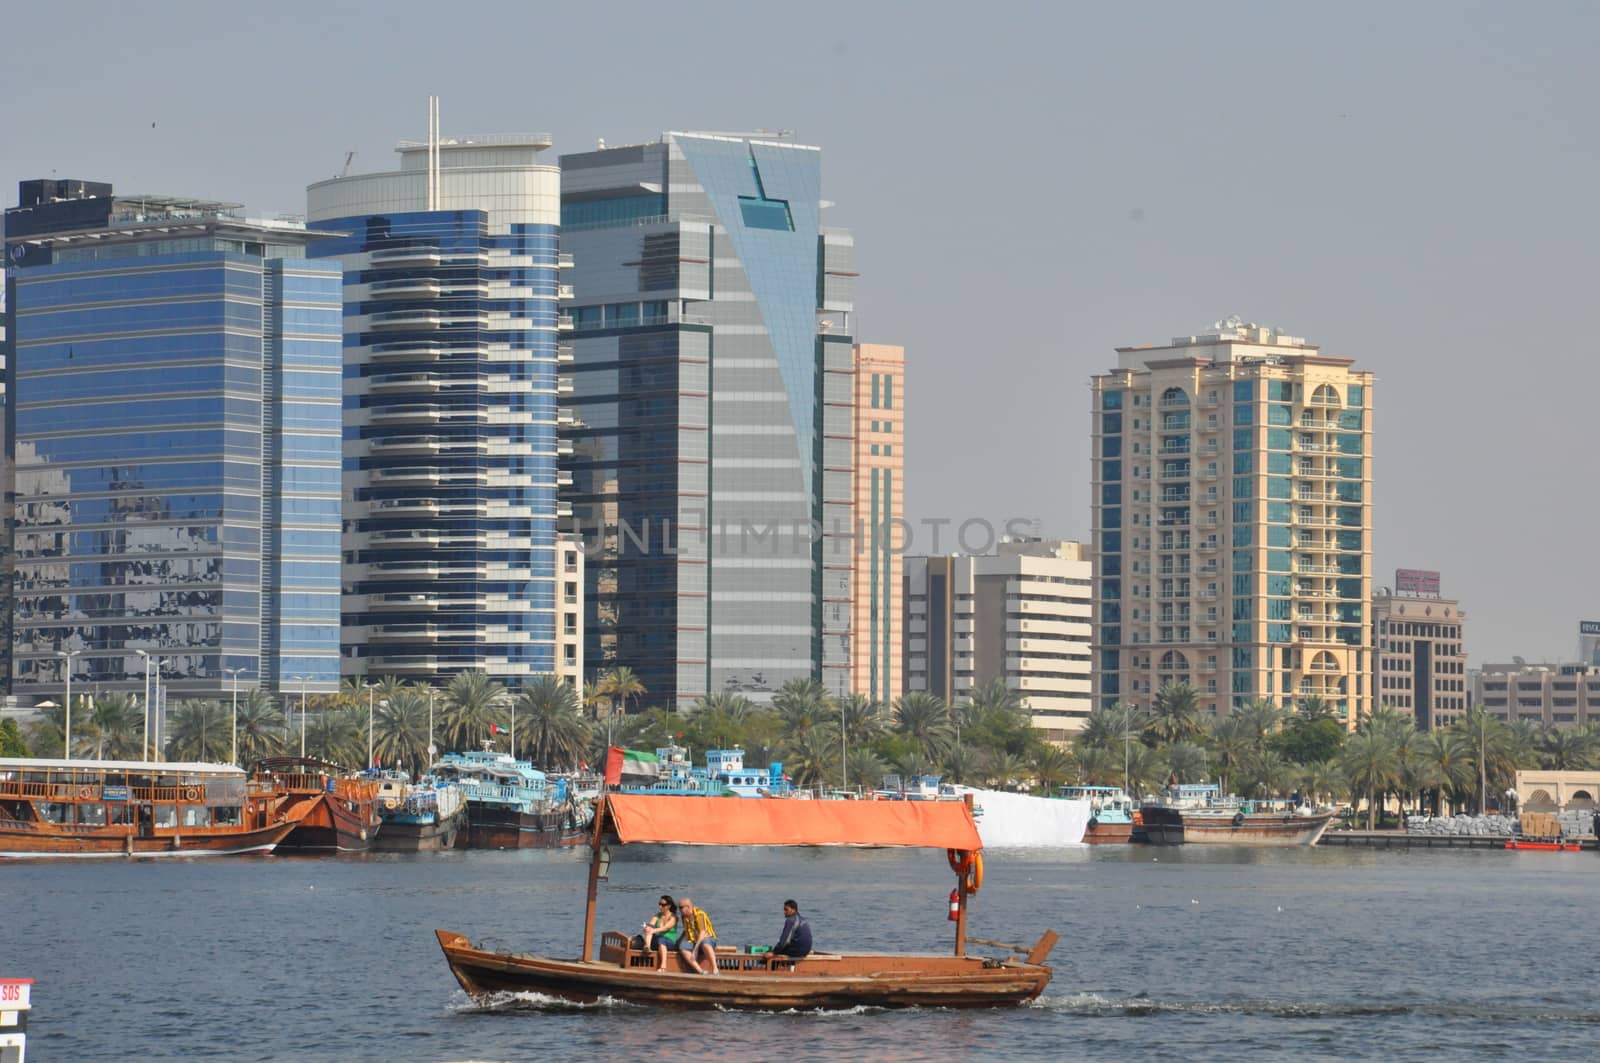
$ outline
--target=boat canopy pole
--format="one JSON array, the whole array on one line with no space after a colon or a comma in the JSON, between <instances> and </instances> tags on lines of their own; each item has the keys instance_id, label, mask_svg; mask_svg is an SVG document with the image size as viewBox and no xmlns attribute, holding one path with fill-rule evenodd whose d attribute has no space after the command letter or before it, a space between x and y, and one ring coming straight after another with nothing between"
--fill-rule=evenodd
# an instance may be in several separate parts
<instances>
[{"instance_id":1,"label":"boat canopy pole","mask_svg":"<svg viewBox=\"0 0 1600 1063\"><path fill-rule=\"evenodd\" d=\"M603 794L597 805L593 826L591 862L589 871L582 954L582 960L586 963L593 959L593 946L598 888L601 866L602 840L609 803Z\"/></svg>"},{"instance_id":2,"label":"boat canopy pole","mask_svg":"<svg viewBox=\"0 0 1600 1063\"><path fill-rule=\"evenodd\" d=\"M964 958L966 939L968 896L967 875L963 872L957 871L958 913L955 932L955 941L954 956ZM973 795L969 793L962 797L970 815L973 808Z\"/></svg>"}]
</instances>

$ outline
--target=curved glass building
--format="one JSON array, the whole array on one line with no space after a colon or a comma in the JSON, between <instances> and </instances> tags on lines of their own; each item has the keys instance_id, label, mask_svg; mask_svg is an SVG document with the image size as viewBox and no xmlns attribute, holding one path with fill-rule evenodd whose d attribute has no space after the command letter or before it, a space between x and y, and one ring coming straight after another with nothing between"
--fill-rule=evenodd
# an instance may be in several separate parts
<instances>
[{"instance_id":1,"label":"curved glass building","mask_svg":"<svg viewBox=\"0 0 1600 1063\"><path fill-rule=\"evenodd\" d=\"M557 436L559 296L559 170L537 160L551 140L539 133L402 142L400 170L326 180L308 188L308 213L316 226L349 234L312 243L310 254L339 263L344 271L343 669L346 675L392 675L426 682L463 671L483 671L506 683L557 670Z\"/></svg>"}]
</instances>

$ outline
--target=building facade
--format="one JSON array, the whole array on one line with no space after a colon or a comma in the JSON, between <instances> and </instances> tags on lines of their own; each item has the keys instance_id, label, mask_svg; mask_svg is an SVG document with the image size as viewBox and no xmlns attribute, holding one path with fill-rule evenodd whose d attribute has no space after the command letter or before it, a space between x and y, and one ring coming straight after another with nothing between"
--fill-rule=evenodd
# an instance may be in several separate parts
<instances>
[{"instance_id":1,"label":"building facade","mask_svg":"<svg viewBox=\"0 0 1600 1063\"><path fill-rule=\"evenodd\" d=\"M1080 543L1032 540L1000 543L994 555L907 556L904 568L904 692L926 691L954 704L970 697L976 688L997 678L1025 698L1034 726L1049 741L1064 741L1081 728L1091 709L1092 563L1087 549Z\"/></svg>"},{"instance_id":2,"label":"building facade","mask_svg":"<svg viewBox=\"0 0 1600 1063\"><path fill-rule=\"evenodd\" d=\"M902 535L905 452L905 360L903 347L860 343L855 347L853 393L854 493L855 539L853 546L850 691L885 705L900 695L903 650Z\"/></svg>"},{"instance_id":3,"label":"building facade","mask_svg":"<svg viewBox=\"0 0 1600 1063\"><path fill-rule=\"evenodd\" d=\"M395 676L430 683L472 670L509 684L558 671L567 651L559 633L558 572L557 435L560 343L559 171L540 159L552 142L543 134L439 138L435 129L427 140L401 142L399 170L320 181L307 189L312 223L348 234L314 242L310 253L343 267L344 284L343 670L346 676Z\"/></svg>"},{"instance_id":4,"label":"building facade","mask_svg":"<svg viewBox=\"0 0 1600 1063\"><path fill-rule=\"evenodd\" d=\"M1093 515L1097 562L1095 608L1096 704L1124 702L1146 707L1163 683L1187 682L1212 715L1259 698L1290 709L1307 697L1320 697L1351 724L1372 708L1371 590L1372 375L1295 337L1232 319L1163 347L1121 348L1117 367L1093 378Z\"/></svg>"},{"instance_id":5,"label":"building facade","mask_svg":"<svg viewBox=\"0 0 1600 1063\"><path fill-rule=\"evenodd\" d=\"M788 680L814 678L838 695L850 687L852 476L853 238L820 225L821 151L785 141L730 134L665 133L656 142L562 156L562 248L574 257L572 419L562 432L571 445L573 527L586 543L588 664L591 674L629 665L649 692L639 703L684 707L712 692L734 692L764 703Z\"/></svg>"},{"instance_id":6,"label":"building facade","mask_svg":"<svg viewBox=\"0 0 1600 1063\"><path fill-rule=\"evenodd\" d=\"M1377 703L1413 717L1418 730L1427 731L1452 725L1466 711L1468 694L1467 661L1463 646L1465 615L1457 601L1437 596L1404 593L1385 588L1374 594L1372 602L1374 672L1371 685Z\"/></svg>"},{"instance_id":7,"label":"building facade","mask_svg":"<svg viewBox=\"0 0 1600 1063\"><path fill-rule=\"evenodd\" d=\"M1600 666L1579 662L1530 665L1519 659L1511 663L1487 663L1471 673L1473 704L1489 714L1507 722L1525 720L1545 727L1564 726L1570 727L1600 722Z\"/></svg>"},{"instance_id":8,"label":"building facade","mask_svg":"<svg viewBox=\"0 0 1600 1063\"><path fill-rule=\"evenodd\" d=\"M143 690L147 669L158 670L172 698L220 696L236 673L243 685L275 689L292 679L316 691L334 690L338 682L339 272L304 256L304 225L243 219L232 204L171 197L117 197L109 184L50 180L22 182L19 206L6 212L8 393L15 399L5 449L15 459L15 680L19 693L60 695L69 669L80 690Z\"/></svg>"}]
</instances>

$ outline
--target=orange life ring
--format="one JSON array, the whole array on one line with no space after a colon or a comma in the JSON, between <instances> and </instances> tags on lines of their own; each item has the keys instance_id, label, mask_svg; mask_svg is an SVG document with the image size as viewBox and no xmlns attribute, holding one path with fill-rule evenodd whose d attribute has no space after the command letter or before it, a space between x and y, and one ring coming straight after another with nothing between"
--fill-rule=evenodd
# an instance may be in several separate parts
<instances>
[{"instance_id":1,"label":"orange life ring","mask_svg":"<svg viewBox=\"0 0 1600 1063\"><path fill-rule=\"evenodd\" d=\"M184 796L186 801L192 802L200 800L200 793L198 788L190 787L185 790Z\"/></svg>"},{"instance_id":2,"label":"orange life ring","mask_svg":"<svg viewBox=\"0 0 1600 1063\"><path fill-rule=\"evenodd\" d=\"M971 856L970 865L967 872L966 891L969 895L978 893L981 889L984 878L984 870L981 852L973 852Z\"/></svg>"},{"instance_id":3,"label":"orange life ring","mask_svg":"<svg viewBox=\"0 0 1600 1063\"><path fill-rule=\"evenodd\" d=\"M958 876L965 876L970 870L975 853L953 849L947 849L947 857L951 870Z\"/></svg>"},{"instance_id":4,"label":"orange life ring","mask_svg":"<svg viewBox=\"0 0 1600 1063\"><path fill-rule=\"evenodd\" d=\"M81 786L78 792L78 796L83 799L90 799L93 795L93 788L88 786Z\"/></svg>"}]
</instances>

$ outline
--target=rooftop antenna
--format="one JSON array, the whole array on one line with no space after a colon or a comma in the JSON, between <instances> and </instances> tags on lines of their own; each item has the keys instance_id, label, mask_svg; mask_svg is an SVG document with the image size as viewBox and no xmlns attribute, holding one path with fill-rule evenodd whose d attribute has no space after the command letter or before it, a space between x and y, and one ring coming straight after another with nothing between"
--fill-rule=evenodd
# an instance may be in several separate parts
<instances>
[{"instance_id":1,"label":"rooftop antenna","mask_svg":"<svg viewBox=\"0 0 1600 1063\"><path fill-rule=\"evenodd\" d=\"M428 126L428 148L426 190L426 209L430 211L438 211L440 155L439 142L440 137L439 96L433 95L428 98L429 107Z\"/></svg>"},{"instance_id":2,"label":"rooftop antenna","mask_svg":"<svg viewBox=\"0 0 1600 1063\"><path fill-rule=\"evenodd\" d=\"M348 177L353 159L356 153L353 149L347 152L340 175L339 173L340 178Z\"/></svg>"}]
</instances>

